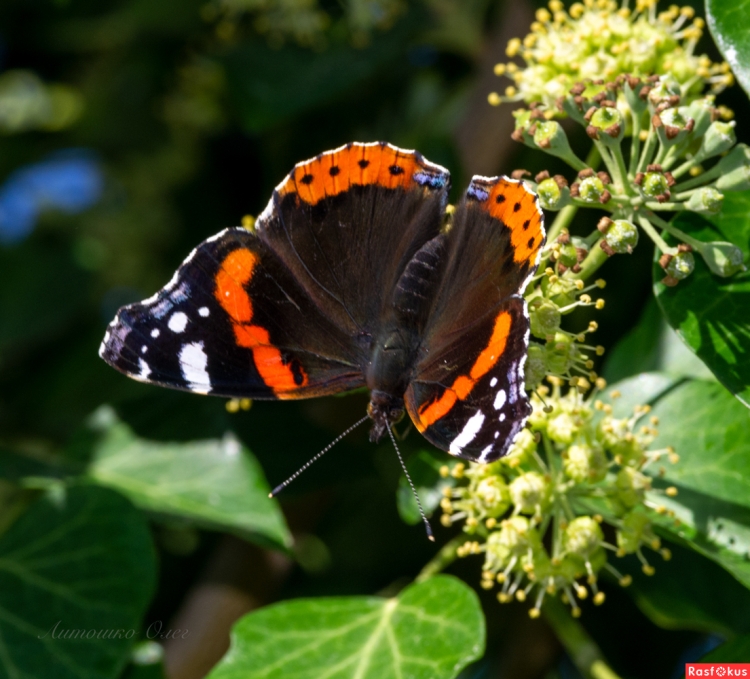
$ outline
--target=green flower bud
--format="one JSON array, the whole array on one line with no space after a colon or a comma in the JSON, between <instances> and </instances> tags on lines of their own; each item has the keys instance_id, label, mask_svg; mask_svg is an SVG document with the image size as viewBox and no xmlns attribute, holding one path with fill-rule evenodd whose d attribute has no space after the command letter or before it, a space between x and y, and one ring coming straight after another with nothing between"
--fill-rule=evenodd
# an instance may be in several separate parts
<instances>
[{"instance_id":1,"label":"green flower bud","mask_svg":"<svg viewBox=\"0 0 750 679\"><path fill-rule=\"evenodd\" d=\"M548 502L551 490L549 480L537 472L527 472L517 477L510 483L509 489L511 500L516 507L521 513L528 514L533 514L545 508Z\"/></svg>"},{"instance_id":2,"label":"green flower bud","mask_svg":"<svg viewBox=\"0 0 750 679\"><path fill-rule=\"evenodd\" d=\"M530 306L529 311L531 333L536 337L544 339L551 335L553 335L560 329L561 315L558 307L552 302L548 300L544 300L541 304Z\"/></svg>"},{"instance_id":3,"label":"green flower bud","mask_svg":"<svg viewBox=\"0 0 750 679\"><path fill-rule=\"evenodd\" d=\"M524 428L519 432L505 457L501 458L500 462L504 464L509 464L512 466L516 466L521 463L530 458L533 453L536 449L537 445L536 439L534 435L528 428Z\"/></svg>"},{"instance_id":4,"label":"green flower bud","mask_svg":"<svg viewBox=\"0 0 750 679\"><path fill-rule=\"evenodd\" d=\"M551 177L540 182L537 186L537 193L542 207L547 210L558 211L570 203L570 192L568 187L560 187L554 179Z\"/></svg>"},{"instance_id":5,"label":"green flower bud","mask_svg":"<svg viewBox=\"0 0 750 679\"><path fill-rule=\"evenodd\" d=\"M724 277L728 277L746 269L742 259L744 259L742 251L736 245L726 242L710 242L708 243L701 243L700 247L695 247L699 252L710 269L715 274Z\"/></svg>"},{"instance_id":6,"label":"green flower bud","mask_svg":"<svg viewBox=\"0 0 750 679\"><path fill-rule=\"evenodd\" d=\"M626 553L634 553L644 541L651 541L653 534L650 529L650 520L645 514L639 511L631 511L623 517L621 525L617 532L617 545L619 549Z\"/></svg>"},{"instance_id":7,"label":"green flower bud","mask_svg":"<svg viewBox=\"0 0 750 679\"><path fill-rule=\"evenodd\" d=\"M545 346L546 352L546 364L549 372L556 374L566 374L577 355L578 351L572 338L564 333L557 332L553 340L547 342Z\"/></svg>"},{"instance_id":8,"label":"green flower bud","mask_svg":"<svg viewBox=\"0 0 750 679\"><path fill-rule=\"evenodd\" d=\"M534 388L542 382L547 373L545 357L545 348L536 343L530 342L525 365L525 383L527 388Z\"/></svg>"},{"instance_id":9,"label":"green flower bud","mask_svg":"<svg viewBox=\"0 0 750 679\"><path fill-rule=\"evenodd\" d=\"M690 252L679 252L671 258L665 269L666 273L679 281L686 278L693 272L695 265L694 255Z\"/></svg>"},{"instance_id":10,"label":"green flower bud","mask_svg":"<svg viewBox=\"0 0 750 679\"><path fill-rule=\"evenodd\" d=\"M572 153L567 137L561 125L555 121L542 121L536 123L536 128L533 135L534 143L540 148L554 156L564 157Z\"/></svg>"},{"instance_id":11,"label":"green flower bud","mask_svg":"<svg viewBox=\"0 0 750 679\"><path fill-rule=\"evenodd\" d=\"M633 466L637 467L643 459L644 455L644 449L635 436L629 431L613 444L609 449L612 454L622 466Z\"/></svg>"},{"instance_id":12,"label":"green flower bud","mask_svg":"<svg viewBox=\"0 0 750 679\"><path fill-rule=\"evenodd\" d=\"M578 251L576 247L572 242L567 242L569 243L562 244L558 252L558 261L566 267L571 267L578 263Z\"/></svg>"},{"instance_id":13,"label":"green flower bud","mask_svg":"<svg viewBox=\"0 0 750 679\"><path fill-rule=\"evenodd\" d=\"M724 197L722 193L711 187L703 187L694 191L686 202L685 207L689 210L700 214L711 215L715 215L721 212Z\"/></svg>"},{"instance_id":14,"label":"green flower bud","mask_svg":"<svg viewBox=\"0 0 750 679\"><path fill-rule=\"evenodd\" d=\"M627 466L620 469L617 475L615 484L618 491L616 497L623 506L631 508L643 502L645 498L645 491L651 488L650 478L632 467Z\"/></svg>"},{"instance_id":15,"label":"green flower bud","mask_svg":"<svg viewBox=\"0 0 750 679\"><path fill-rule=\"evenodd\" d=\"M504 569L512 557L518 557L526 554L530 550L538 549L541 544L541 540L536 530L531 525L527 518L520 516L515 516L502 521L500 530L491 532L487 539L486 548L485 570L498 571Z\"/></svg>"},{"instance_id":16,"label":"green flower bud","mask_svg":"<svg viewBox=\"0 0 750 679\"><path fill-rule=\"evenodd\" d=\"M569 414L563 412L549 419L547 426L547 434L550 439L557 442L565 444L569 444L578 437L580 428L575 419Z\"/></svg>"},{"instance_id":17,"label":"green flower bud","mask_svg":"<svg viewBox=\"0 0 750 679\"><path fill-rule=\"evenodd\" d=\"M515 118L515 129L512 135L513 140L519 141L532 148L536 149L537 147L528 131L532 123L530 111L526 109L520 109L513 112L512 114Z\"/></svg>"},{"instance_id":18,"label":"green flower bud","mask_svg":"<svg viewBox=\"0 0 750 679\"><path fill-rule=\"evenodd\" d=\"M702 161L723 153L731 148L736 142L736 136L734 131L735 121L724 122L720 121L714 121L709 127L705 135L700 149L696 155L696 161Z\"/></svg>"},{"instance_id":19,"label":"green flower bud","mask_svg":"<svg viewBox=\"0 0 750 679\"><path fill-rule=\"evenodd\" d=\"M692 101L686 108L685 113L686 117L694 120L693 137L698 139L704 136L712 121L712 117L714 109L712 98L706 97Z\"/></svg>"},{"instance_id":20,"label":"green flower bud","mask_svg":"<svg viewBox=\"0 0 750 679\"><path fill-rule=\"evenodd\" d=\"M665 193L669 189L669 185L665 176L660 172L647 172L644 176L641 186L642 193L647 197L654 198Z\"/></svg>"},{"instance_id":21,"label":"green flower bud","mask_svg":"<svg viewBox=\"0 0 750 679\"><path fill-rule=\"evenodd\" d=\"M625 220L615 220L605 235L605 240L611 249L616 253L622 254L625 253L631 253L637 245L639 238L639 233L637 227L631 223Z\"/></svg>"},{"instance_id":22,"label":"green flower bud","mask_svg":"<svg viewBox=\"0 0 750 679\"><path fill-rule=\"evenodd\" d=\"M510 498L507 486L500 475L495 474L482 479L477 485L473 494L475 499L480 505L479 509L481 514L488 517L497 517L505 513L509 506Z\"/></svg>"},{"instance_id":23,"label":"green flower bud","mask_svg":"<svg viewBox=\"0 0 750 679\"><path fill-rule=\"evenodd\" d=\"M597 482L601 480L606 476L607 470L607 460L602 450L598 446L580 445L572 445L567 450L563 463L564 470L568 477L579 483L590 482Z\"/></svg>"},{"instance_id":24,"label":"green flower bud","mask_svg":"<svg viewBox=\"0 0 750 679\"><path fill-rule=\"evenodd\" d=\"M654 105L658 105L661 101L663 99L676 95L680 96L682 94L680 84L670 73L660 78L659 82L654 85L648 96L649 101Z\"/></svg>"},{"instance_id":25,"label":"green flower bud","mask_svg":"<svg viewBox=\"0 0 750 679\"><path fill-rule=\"evenodd\" d=\"M606 190L606 188L600 178L594 175L594 176L587 177L580 182L579 189L579 196L581 200L590 203L599 203Z\"/></svg>"},{"instance_id":26,"label":"green flower bud","mask_svg":"<svg viewBox=\"0 0 750 679\"><path fill-rule=\"evenodd\" d=\"M686 110L683 106L679 108L670 108L663 111L659 116L663 125L656 128L662 145L669 146L683 141L687 132L693 128L686 114Z\"/></svg>"},{"instance_id":27,"label":"green flower bud","mask_svg":"<svg viewBox=\"0 0 750 679\"><path fill-rule=\"evenodd\" d=\"M716 182L717 189L721 191L744 191L750 189L750 147L744 144L737 144L725 157L720 160L716 166L720 173L720 175Z\"/></svg>"},{"instance_id":28,"label":"green flower bud","mask_svg":"<svg viewBox=\"0 0 750 679\"><path fill-rule=\"evenodd\" d=\"M604 538L602 531L598 523L592 518L588 516L580 516L569 523L565 531L563 538L564 549L569 553L586 559L597 550L601 549L601 544Z\"/></svg>"},{"instance_id":29,"label":"green flower bud","mask_svg":"<svg viewBox=\"0 0 750 679\"><path fill-rule=\"evenodd\" d=\"M607 416L600 421L597 428L596 436L597 440L601 443L605 450L612 451L626 436L630 431L627 419L617 419Z\"/></svg>"},{"instance_id":30,"label":"green flower bud","mask_svg":"<svg viewBox=\"0 0 750 679\"><path fill-rule=\"evenodd\" d=\"M618 144L624 135L625 129L625 122L621 113L617 108L604 107L599 109L592 115L589 125L597 130L599 140L608 145Z\"/></svg>"}]
</instances>

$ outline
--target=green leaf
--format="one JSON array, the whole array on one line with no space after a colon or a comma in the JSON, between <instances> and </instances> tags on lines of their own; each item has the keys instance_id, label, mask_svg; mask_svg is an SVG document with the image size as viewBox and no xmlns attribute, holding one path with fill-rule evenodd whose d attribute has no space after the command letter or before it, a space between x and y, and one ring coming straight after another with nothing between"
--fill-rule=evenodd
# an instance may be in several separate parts
<instances>
[{"instance_id":1,"label":"green leaf","mask_svg":"<svg viewBox=\"0 0 750 679\"><path fill-rule=\"evenodd\" d=\"M446 460L446 454L422 450L407 461L407 468L418 493L424 510L428 518L437 509L443 496L443 488L455 486L455 481L452 477L442 478L439 472L440 468L446 465L453 466L450 460ZM397 505L400 516L408 524L415 525L422 521L413 492L405 476L401 475L397 492Z\"/></svg>"},{"instance_id":2,"label":"green leaf","mask_svg":"<svg viewBox=\"0 0 750 679\"><path fill-rule=\"evenodd\" d=\"M224 529L252 539L287 546L291 545L291 538L276 501L268 498L269 488L257 460L230 434L219 440L194 441L186 443L162 443L137 438L130 428L118 420L110 408L104 406L92 417L92 425L101 434L93 449L93 458L88 471L90 478L98 484L115 488L129 497L137 506L155 512L185 517L201 525Z\"/></svg>"},{"instance_id":3,"label":"green leaf","mask_svg":"<svg viewBox=\"0 0 750 679\"><path fill-rule=\"evenodd\" d=\"M37 501L0 537L0 674L7 677L54 677L58 679L101 679L118 677L127 660L155 585L155 558L148 527L142 515L126 499L107 489L92 487L74 487L69 489L61 506L56 506L47 496Z\"/></svg>"},{"instance_id":4,"label":"green leaf","mask_svg":"<svg viewBox=\"0 0 750 679\"><path fill-rule=\"evenodd\" d=\"M642 373L608 386L602 393L601 397L602 401L610 403L613 408L612 415L617 418L629 417L633 415L634 408L638 405L651 405L671 389L679 382L679 378L659 373ZM616 399L612 397L613 392L620 392Z\"/></svg>"},{"instance_id":5,"label":"green leaf","mask_svg":"<svg viewBox=\"0 0 750 679\"><path fill-rule=\"evenodd\" d=\"M714 649L700 659L700 662L711 663L746 663L750 657L750 635L744 635L723 644Z\"/></svg>"},{"instance_id":6,"label":"green leaf","mask_svg":"<svg viewBox=\"0 0 750 679\"><path fill-rule=\"evenodd\" d=\"M408 587L397 598L355 597L300 599L269 606L242 618L233 629L230 650L209 675L209 679L252 679L256 678L335 679L445 679L456 677L462 668L482 655L485 644L485 625L478 598L473 590L455 578L441 575Z\"/></svg>"},{"instance_id":7,"label":"green leaf","mask_svg":"<svg viewBox=\"0 0 750 679\"><path fill-rule=\"evenodd\" d=\"M750 5L732 0L706 0L706 11L709 28L719 49L733 71L746 93L750 94L750 40L747 29L750 24Z\"/></svg>"},{"instance_id":8,"label":"green leaf","mask_svg":"<svg viewBox=\"0 0 750 679\"><path fill-rule=\"evenodd\" d=\"M658 302L668 322L686 344L711 370L725 387L750 408L750 353L746 350L750 336L750 270L728 278L714 276L700 257L696 257L695 269L692 275L674 287L668 287L659 282L664 276L663 269L654 263L654 291ZM699 215L682 213L674 222L679 228L702 241L717 240L717 228L721 233L718 239L732 241L744 249L746 265L750 238L750 195L743 193L726 193L725 210L712 226Z\"/></svg>"},{"instance_id":9,"label":"green leaf","mask_svg":"<svg viewBox=\"0 0 750 679\"><path fill-rule=\"evenodd\" d=\"M657 402L652 413L659 418L659 435L653 447L673 446L681 458L677 465L666 465L664 478L682 487L729 502L750 508L750 413L717 383L700 380L687 382L677 387Z\"/></svg>"},{"instance_id":10,"label":"green leaf","mask_svg":"<svg viewBox=\"0 0 750 679\"><path fill-rule=\"evenodd\" d=\"M661 372L677 377L696 377L713 380L713 374L708 368L685 344L668 324L660 311L656 300L652 298L648 303L637 325L619 341L609 353L601 375L611 384L642 372Z\"/></svg>"},{"instance_id":11,"label":"green leaf","mask_svg":"<svg viewBox=\"0 0 750 679\"><path fill-rule=\"evenodd\" d=\"M688 629L731 636L750 632L750 620L746 613L750 608L750 590L746 589L718 565L693 550L674 545L671 560L657 564L654 577L643 574L635 558L631 558L632 567L622 567L633 576L633 582L628 591L645 614L656 624L668 629Z\"/></svg>"}]
</instances>

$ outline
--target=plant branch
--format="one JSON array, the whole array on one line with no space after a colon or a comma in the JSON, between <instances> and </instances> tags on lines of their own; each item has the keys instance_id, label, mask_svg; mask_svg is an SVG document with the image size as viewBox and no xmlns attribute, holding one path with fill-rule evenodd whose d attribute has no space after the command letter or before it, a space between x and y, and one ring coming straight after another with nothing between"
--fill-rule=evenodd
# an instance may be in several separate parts
<instances>
[{"instance_id":1,"label":"plant branch","mask_svg":"<svg viewBox=\"0 0 750 679\"><path fill-rule=\"evenodd\" d=\"M574 618L570 614L563 604L556 597L548 597L542 606L542 610L546 620L551 627L562 644L573 662L585 679L621 679L618 675L610 668L599 648L580 623Z\"/></svg>"},{"instance_id":2,"label":"plant branch","mask_svg":"<svg viewBox=\"0 0 750 679\"><path fill-rule=\"evenodd\" d=\"M466 535L462 533L451 540L443 546L440 550L422 569L415 579L416 583L422 582L441 572L457 559L457 550L466 540Z\"/></svg>"}]
</instances>

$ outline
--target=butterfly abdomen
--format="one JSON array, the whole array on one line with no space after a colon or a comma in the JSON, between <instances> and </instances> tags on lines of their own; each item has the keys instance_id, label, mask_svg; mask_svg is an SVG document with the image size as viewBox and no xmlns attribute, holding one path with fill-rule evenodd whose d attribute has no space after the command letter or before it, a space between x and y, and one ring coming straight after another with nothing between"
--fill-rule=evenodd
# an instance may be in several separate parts
<instances>
[{"instance_id":1,"label":"butterfly abdomen","mask_svg":"<svg viewBox=\"0 0 750 679\"><path fill-rule=\"evenodd\" d=\"M437 284L443 271L445 259L445 236L441 234L430 240L416 252L401 275L394 291L392 305L398 321L401 326L421 328L428 315Z\"/></svg>"}]
</instances>

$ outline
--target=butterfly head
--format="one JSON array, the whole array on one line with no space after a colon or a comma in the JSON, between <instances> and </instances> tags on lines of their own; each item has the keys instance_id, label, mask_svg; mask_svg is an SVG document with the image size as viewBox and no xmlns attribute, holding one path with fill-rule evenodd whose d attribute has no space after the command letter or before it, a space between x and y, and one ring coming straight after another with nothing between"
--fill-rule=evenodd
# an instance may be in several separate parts
<instances>
[{"instance_id":1,"label":"butterfly head","mask_svg":"<svg viewBox=\"0 0 750 679\"><path fill-rule=\"evenodd\" d=\"M373 426L370 433L370 441L375 442L380 440L391 426L399 421L403 418L405 412L403 399L379 390L373 390L371 393L371 398L366 411L373 422Z\"/></svg>"}]
</instances>

